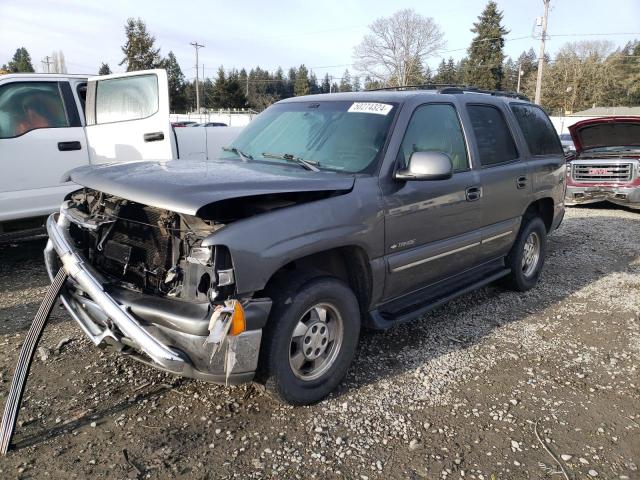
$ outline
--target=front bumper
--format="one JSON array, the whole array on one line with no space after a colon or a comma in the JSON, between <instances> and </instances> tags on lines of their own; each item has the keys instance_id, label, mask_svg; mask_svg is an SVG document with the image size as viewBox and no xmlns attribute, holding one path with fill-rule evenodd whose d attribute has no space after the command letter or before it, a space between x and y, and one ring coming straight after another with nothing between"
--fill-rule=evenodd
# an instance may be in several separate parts
<instances>
[{"instance_id":1,"label":"front bumper","mask_svg":"<svg viewBox=\"0 0 640 480\"><path fill-rule=\"evenodd\" d=\"M636 186L634 187L612 186L605 185L591 186L568 185L566 193L565 202L566 205L575 205L608 201L612 203L637 209L640 209L640 187Z\"/></svg>"},{"instance_id":2,"label":"front bumper","mask_svg":"<svg viewBox=\"0 0 640 480\"><path fill-rule=\"evenodd\" d=\"M196 306L183 302L167 300L111 287L104 277L91 266L73 246L74 242L69 233L70 220L62 212L56 220L56 214L50 216L46 223L49 239L45 252L45 261L49 275L52 279L58 268L63 267L70 277L61 296L61 301L72 317L95 345L109 346L140 361L165 371L183 376L219 383L236 384L249 381L253 378L257 365L262 329L270 311L271 303L269 299L253 299L243 303L248 327L255 327L236 336L236 362L229 371L225 371L225 344L215 355L211 355L212 346L203 344L208 334L206 330L210 313L207 305Z\"/></svg>"}]
</instances>

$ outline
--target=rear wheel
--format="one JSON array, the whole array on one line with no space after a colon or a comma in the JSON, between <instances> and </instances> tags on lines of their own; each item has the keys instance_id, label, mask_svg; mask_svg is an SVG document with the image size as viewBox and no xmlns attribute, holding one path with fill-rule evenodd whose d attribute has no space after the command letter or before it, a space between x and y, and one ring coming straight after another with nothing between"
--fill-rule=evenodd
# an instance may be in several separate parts
<instances>
[{"instance_id":1,"label":"rear wheel","mask_svg":"<svg viewBox=\"0 0 640 480\"><path fill-rule=\"evenodd\" d=\"M330 393L343 379L355 355L360 329L360 314L357 300L351 289L338 278L324 276L315 278L301 277L278 283L270 289L273 305L268 324L265 328L260 355L258 379L264 382L268 392L279 400L295 405L306 405L318 402Z\"/></svg>"},{"instance_id":2,"label":"rear wheel","mask_svg":"<svg viewBox=\"0 0 640 480\"><path fill-rule=\"evenodd\" d=\"M509 275L503 278L502 283L507 288L518 291L527 291L536 285L543 267L546 254L546 240L547 236L546 227L543 221L538 216L523 218L523 224L511 251L507 257L506 262L511 271Z\"/></svg>"}]
</instances>

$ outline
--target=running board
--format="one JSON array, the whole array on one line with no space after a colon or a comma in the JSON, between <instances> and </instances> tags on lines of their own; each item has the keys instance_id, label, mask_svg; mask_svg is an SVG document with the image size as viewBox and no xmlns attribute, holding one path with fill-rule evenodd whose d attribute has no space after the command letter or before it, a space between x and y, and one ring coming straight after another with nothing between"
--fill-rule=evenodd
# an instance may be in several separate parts
<instances>
[{"instance_id":1,"label":"running board","mask_svg":"<svg viewBox=\"0 0 640 480\"><path fill-rule=\"evenodd\" d=\"M382 330L386 330L397 324L404 323L418 318L428 312L460 296L476 290L493 282L507 275L511 272L509 268L504 268L489 275L467 284L461 288L444 294L441 296L436 296L411 304L403 302L401 308L386 310L384 304L380 308L369 312L370 318L370 322L369 326L374 329ZM385 306L388 308L398 302L391 302Z\"/></svg>"},{"instance_id":2,"label":"running board","mask_svg":"<svg viewBox=\"0 0 640 480\"><path fill-rule=\"evenodd\" d=\"M6 455L10 447L22 398L28 375L35 351L53 307L67 278L67 272L61 267L50 285L23 343L6 402L0 429L0 454Z\"/></svg>"}]
</instances>

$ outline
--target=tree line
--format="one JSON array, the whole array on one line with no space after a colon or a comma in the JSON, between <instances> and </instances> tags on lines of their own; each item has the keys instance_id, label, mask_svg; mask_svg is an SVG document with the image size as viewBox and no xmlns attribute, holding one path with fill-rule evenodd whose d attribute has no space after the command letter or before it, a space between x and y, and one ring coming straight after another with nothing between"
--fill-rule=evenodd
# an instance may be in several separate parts
<instances>
[{"instance_id":1,"label":"tree line","mask_svg":"<svg viewBox=\"0 0 640 480\"><path fill-rule=\"evenodd\" d=\"M411 9L400 10L389 17L379 18L370 25L360 44L353 48L354 67L359 74L354 75L347 68L339 79L326 74L320 78L304 64L284 70L280 68L270 71L257 66L250 69L226 69L220 66L213 78L206 76L200 83L201 109L246 108L261 110L281 99L300 95L367 90L378 88L414 85L465 85L485 89L514 91L518 89L530 98L534 96L538 59L534 49L525 50L516 59L504 55L504 45L509 32L503 24L503 15L494 0L490 0L471 27L474 36L465 56L459 60L442 58L435 71L429 67L429 60L442 54L446 45L444 34L433 18L423 16ZM545 56L542 90L542 106L551 114L560 115L585 109L595 105L628 106L640 104L640 41L634 40L616 48L610 41L584 41L564 44L553 57ZM196 99L195 79L186 78L173 52L164 57L143 20L130 18L125 25L125 43L122 47L123 58L119 65L130 71L162 67L167 71L172 112L195 111ZM2 69L8 72L34 71L29 54L22 46ZM98 70L101 75L111 73L111 67L103 62Z\"/></svg>"}]
</instances>

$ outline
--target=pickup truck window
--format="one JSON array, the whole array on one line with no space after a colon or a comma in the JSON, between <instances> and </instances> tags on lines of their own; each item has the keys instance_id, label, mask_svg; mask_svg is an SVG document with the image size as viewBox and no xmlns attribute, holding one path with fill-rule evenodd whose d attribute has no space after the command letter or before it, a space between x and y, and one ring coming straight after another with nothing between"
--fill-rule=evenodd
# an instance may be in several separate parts
<instances>
[{"instance_id":1,"label":"pickup truck window","mask_svg":"<svg viewBox=\"0 0 640 480\"><path fill-rule=\"evenodd\" d=\"M20 136L34 129L68 127L69 123L64 106L58 82L14 82L6 84L0 88L0 138L10 138Z\"/></svg>"},{"instance_id":2,"label":"pickup truck window","mask_svg":"<svg viewBox=\"0 0 640 480\"><path fill-rule=\"evenodd\" d=\"M96 124L101 124L141 119L149 117L158 111L158 103L159 99L157 79L156 75L138 75L136 76L97 80L95 106Z\"/></svg>"},{"instance_id":3,"label":"pickup truck window","mask_svg":"<svg viewBox=\"0 0 640 480\"><path fill-rule=\"evenodd\" d=\"M296 102L277 104L267 109L248 125L225 151L220 154L220 159L238 159L237 155L228 152L234 148L256 161L274 161L274 155L297 157L313 162L318 168L353 173L370 173L375 167L380 153L386 141L390 126L397 109L395 104L388 103L337 101ZM265 158L264 153L271 154Z\"/></svg>"},{"instance_id":4,"label":"pickup truck window","mask_svg":"<svg viewBox=\"0 0 640 480\"><path fill-rule=\"evenodd\" d=\"M482 166L490 166L504 163L515 160L519 157L515 144L503 115L498 108L490 105L481 105L476 104L467 106L479 151L480 162Z\"/></svg>"},{"instance_id":5,"label":"pickup truck window","mask_svg":"<svg viewBox=\"0 0 640 480\"><path fill-rule=\"evenodd\" d=\"M405 168L412 153L419 151L430 151L447 153L451 159L454 171L463 171L469 169L469 165L464 134L455 108L449 104L429 104L418 107L414 112L406 131L401 148L401 168Z\"/></svg>"},{"instance_id":6,"label":"pickup truck window","mask_svg":"<svg viewBox=\"0 0 640 480\"><path fill-rule=\"evenodd\" d=\"M524 104L512 103L510 106L523 133L530 152L532 156L547 155L563 155L562 147L555 130L550 120L541 108L530 104Z\"/></svg>"}]
</instances>

